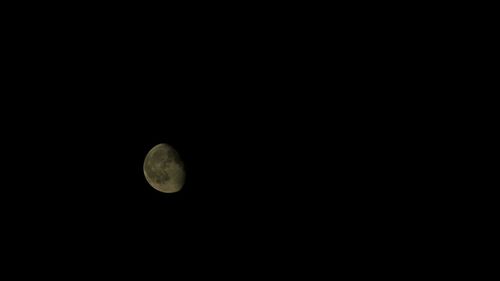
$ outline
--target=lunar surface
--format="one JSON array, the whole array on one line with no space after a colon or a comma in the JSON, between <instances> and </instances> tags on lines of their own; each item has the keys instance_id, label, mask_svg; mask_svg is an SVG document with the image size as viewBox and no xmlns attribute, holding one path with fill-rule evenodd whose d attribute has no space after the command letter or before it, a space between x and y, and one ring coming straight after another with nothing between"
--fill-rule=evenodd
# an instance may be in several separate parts
<instances>
[{"instance_id":1,"label":"lunar surface","mask_svg":"<svg viewBox=\"0 0 500 281\"><path fill-rule=\"evenodd\" d=\"M185 179L185 172L183 163L180 158L178 152L172 147L167 144L162 143L155 146L149 151L145 158L144 165L144 172L146 180L152 187L161 192L168 193L172 193L177 192L182 189Z\"/></svg>"}]
</instances>

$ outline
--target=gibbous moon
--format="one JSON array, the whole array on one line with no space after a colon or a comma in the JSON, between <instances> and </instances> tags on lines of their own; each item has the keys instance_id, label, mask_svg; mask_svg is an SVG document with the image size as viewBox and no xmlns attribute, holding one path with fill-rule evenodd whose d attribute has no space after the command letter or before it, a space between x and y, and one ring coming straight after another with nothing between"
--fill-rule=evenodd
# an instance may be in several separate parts
<instances>
[{"instance_id":1,"label":"gibbous moon","mask_svg":"<svg viewBox=\"0 0 500 281\"><path fill-rule=\"evenodd\" d=\"M172 193L177 192L182 189L185 181L185 173L184 166L177 151L172 147L165 143L161 143L153 147L146 156L144 162L144 172L146 180L152 187L161 192L168 193Z\"/></svg>"}]
</instances>

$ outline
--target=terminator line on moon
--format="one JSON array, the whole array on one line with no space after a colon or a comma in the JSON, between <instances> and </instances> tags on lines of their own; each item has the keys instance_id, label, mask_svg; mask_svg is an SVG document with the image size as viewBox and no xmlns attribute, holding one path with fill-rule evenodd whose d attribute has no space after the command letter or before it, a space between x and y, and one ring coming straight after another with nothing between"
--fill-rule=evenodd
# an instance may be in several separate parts
<instances>
[{"instance_id":1,"label":"terminator line on moon","mask_svg":"<svg viewBox=\"0 0 500 281\"><path fill-rule=\"evenodd\" d=\"M168 193L172 193L177 192L182 189L185 181L185 172L183 163L178 153L174 148L167 144L162 143L153 147L147 154L144 161L144 174L147 181L152 187L161 192Z\"/></svg>"}]
</instances>

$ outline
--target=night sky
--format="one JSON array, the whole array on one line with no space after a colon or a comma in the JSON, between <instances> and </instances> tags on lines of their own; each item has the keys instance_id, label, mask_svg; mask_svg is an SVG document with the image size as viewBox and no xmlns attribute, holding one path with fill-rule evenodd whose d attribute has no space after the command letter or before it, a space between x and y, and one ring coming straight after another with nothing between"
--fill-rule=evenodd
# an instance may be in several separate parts
<instances>
[{"instance_id":1,"label":"night sky","mask_svg":"<svg viewBox=\"0 0 500 281\"><path fill-rule=\"evenodd\" d=\"M164 78L153 85L146 78L134 82L131 87L117 83L92 85L96 93L76 94L67 100L73 105L67 108L64 104L51 106L51 115L38 115L25 121L22 135L10 135L13 158L20 149L22 157L16 159L15 181L8 185L7 196L1 198L7 202L7 220L16 227L11 229L14 239L37 233L28 245L47 251L53 247L72 257L74 251L98 253L121 259L130 251L182 253L187 259L193 251L200 260L208 259L214 251L230 256L269 251L278 255L319 246L314 243L333 239L356 239L374 227L380 226L399 203L391 200L394 195L383 174L377 173L385 163L374 160L383 153L369 150L363 143L367 133L350 126L360 116L349 116L346 110L338 111L334 101L306 98L303 93L289 94L289 87L281 97L270 98L275 93L267 91L269 84L256 85L251 92L228 76L223 78L209 77L212 83L203 83L207 77L192 76L180 82L166 74ZM160 193L147 184L142 171L144 157L153 146L164 141L177 149L185 164L186 180L183 190L174 194ZM73 241L66 247L68 236ZM108 91L114 87L113 95Z\"/></svg>"},{"instance_id":2,"label":"night sky","mask_svg":"<svg viewBox=\"0 0 500 281\"><path fill-rule=\"evenodd\" d=\"M70 259L90 254L92 268L104 267L111 258L126 267L153 254L165 255L166 263L203 262L214 259L215 252L226 262L260 254L260 261L272 265L274 259L289 259L293 265L295 253L327 249L331 243L337 251L381 246L380 239L392 239L394 232L389 231L412 216L409 206L415 203L419 176L404 163L420 151L409 143L420 139L418 134L406 131L414 122L403 117L411 108L411 102L389 95L402 86L401 78L385 83L379 69L359 67L367 60L362 53L348 44L338 46L334 53L321 42L308 49L304 43L299 56L292 37L267 35L264 45L241 36L228 41L199 29L199 41L166 41L143 30L126 33L98 33L99 40L84 40L70 32L63 44L48 44L60 37L45 35L32 40L43 43L33 53L27 43L12 47L19 54L6 79L12 83L10 90L11 100L2 104L4 153L9 181L3 184L1 199L7 239L40 260L48 252L56 252L55 264L78 268ZM174 194L159 193L147 184L141 167L147 152L158 143L167 143L177 149L186 167L186 182L182 191ZM382 89L386 95L377 95L373 89ZM309 44L314 36L307 32ZM23 259L13 254L12 260Z\"/></svg>"}]
</instances>

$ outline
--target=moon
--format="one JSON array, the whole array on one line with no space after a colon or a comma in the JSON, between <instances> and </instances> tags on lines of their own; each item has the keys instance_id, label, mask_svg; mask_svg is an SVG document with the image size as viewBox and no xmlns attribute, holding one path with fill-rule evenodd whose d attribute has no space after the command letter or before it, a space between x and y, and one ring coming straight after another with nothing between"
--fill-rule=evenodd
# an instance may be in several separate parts
<instances>
[{"instance_id":1,"label":"moon","mask_svg":"<svg viewBox=\"0 0 500 281\"><path fill-rule=\"evenodd\" d=\"M167 144L162 143L153 147L146 155L143 168L145 177L148 183L155 189L164 193L174 193L181 190L185 181L185 174L184 165L178 153L174 148Z\"/></svg>"}]
</instances>

